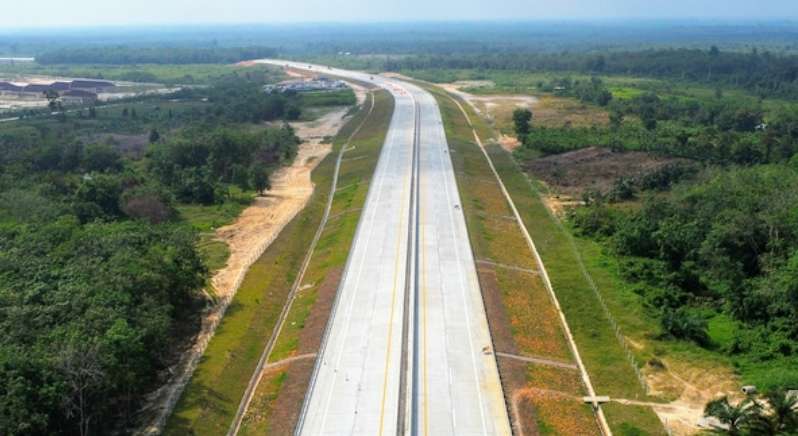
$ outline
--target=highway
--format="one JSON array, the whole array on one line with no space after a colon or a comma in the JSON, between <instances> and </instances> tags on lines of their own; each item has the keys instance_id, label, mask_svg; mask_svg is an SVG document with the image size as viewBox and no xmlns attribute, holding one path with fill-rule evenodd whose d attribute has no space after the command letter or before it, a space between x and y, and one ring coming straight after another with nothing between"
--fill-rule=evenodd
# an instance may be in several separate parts
<instances>
[{"instance_id":1,"label":"highway","mask_svg":"<svg viewBox=\"0 0 798 436\"><path fill-rule=\"evenodd\" d=\"M391 78L287 61L263 60L258 62L307 70L372 83L391 92L396 106L356 233L296 431L297 435L340 435L344 434L385 435L507 435L511 432L472 253L448 147L437 102L429 93L414 85Z\"/></svg>"}]
</instances>

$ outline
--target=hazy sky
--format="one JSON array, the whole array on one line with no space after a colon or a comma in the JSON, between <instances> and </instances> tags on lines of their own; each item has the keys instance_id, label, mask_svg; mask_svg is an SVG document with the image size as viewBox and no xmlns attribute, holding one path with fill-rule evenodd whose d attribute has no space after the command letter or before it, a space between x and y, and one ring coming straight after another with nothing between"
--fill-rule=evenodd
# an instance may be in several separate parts
<instances>
[{"instance_id":1,"label":"hazy sky","mask_svg":"<svg viewBox=\"0 0 798 436\"><path fill-rule=\"evenodd\" d=\"M0 15L0 27L77 26L111 24L173 24L306 22L335 21L339 22L433 20L559 19L640 18L696 18L791 19L798 18L798 0L517 0L32 0L24 1L0 0L0 5L5 4Z\"/></svg>"}]
</instances>

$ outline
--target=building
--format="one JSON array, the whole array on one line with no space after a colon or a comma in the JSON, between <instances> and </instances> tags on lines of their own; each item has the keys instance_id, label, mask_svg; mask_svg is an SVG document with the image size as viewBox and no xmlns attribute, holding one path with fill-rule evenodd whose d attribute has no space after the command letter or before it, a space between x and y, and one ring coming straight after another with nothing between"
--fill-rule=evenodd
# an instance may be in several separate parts
<instances>
[{"instance_id":1,"label":"building","mask_svg":"<svg viewBox=\"0 0 798 436\"><path fill-rule=\"evenodd\" d=\"M340 80L336 80L321 76L310 80L298 80L286 81L271 85L265 85L263 88L264 92L269 93L302 92L325 91L334 91L348 88L346 83Z\"/></svg>"},{"instance_id":2,"label":"building","mask_svg":"<svg viewBox=\"0 0 798 436\"><path fill-rule=\"evenodd\" d=\"M9 95L7 94L15 95L21 93L23 90L24 86L19 85L11 82L0 81L0 95Z\"/></svg>"},{"instance_id":3,"label":"building","mask_svg":"<svg viewBox=\"0 0 798 436\"><path fill-rule=\"evenodd\" d=\"M81 99L87 101L96 101L98 93L105 91L116 86L114 83L107 81L76 79L71 81L61 81L30 83L17 83L6 81L0 81L0 94L5 95L11 95L19 97L42 97L49 91L55 91L62 97L66 97L64 101L76 102Z\"/></svg>"},{"instance_id":4,"label":"building","mask_svg":"<svg viewBox=\"0 0 798 436\"><path fill-rule=\"evenodd\" d=\"M51 90L50 84L44 84L32 83L28 84L24 87L22 92L30 94L43 94L46 92Z\"/></svg>"},{"instance_id":5,"label":"building","mask_svg":"<svg viewBox=\"0 0 798 436\"><path fill-rule=\"evenodd\" d=\"M64 104L88 104L95 103L99 96L95 93L88 91L76 89L61 92L60 96L61 100Z\"/></svg>"},{"instance_id":6,"label":"building","mask_svg":"<svg viewBox=\"0 0 798 436\"><path fill-rule=\"evenodd\" d=\"M101 92L109 88L115 87L114 83L108 81L94 80L89 80L77 79L70 82L70 89L75 90L82 90L89 91L97 93Z\"/></svg>"}]
</instances>

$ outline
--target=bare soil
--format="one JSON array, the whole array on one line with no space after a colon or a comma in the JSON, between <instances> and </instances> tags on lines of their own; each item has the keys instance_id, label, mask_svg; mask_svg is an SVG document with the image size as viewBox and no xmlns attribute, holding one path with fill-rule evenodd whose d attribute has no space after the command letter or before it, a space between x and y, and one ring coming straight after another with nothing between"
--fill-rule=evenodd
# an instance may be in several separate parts
<instances>
[{"instance_id":1,"label":"bare soil","mask_svg":"<svg viewBox=\"0 0 798 436\"><path fill-rule=\"evenodd\" d=\"M642 175L658 169L678 160L654 155L649 153L633 151L629 152L615 152L609 149L596 147L590 147L569 152L550 156L521 163L525 170L535 177L544 181L551 189L553 195L575 198L580 198L585 191L592 190L607 193L619 177L633 177Z\"/></svg>"},{"instance_id":2,"label":"bare soil","mask_svg":"<svg viewBox=\"0 0 798 436\"><path fill-rule=\"evenodd\" d=\"M741 395L738 390L739 381L730 368L708 367L704 368L693 366L688 363L675 361L668 359L663 359L664 368L653 369L650 365L645 370L646 380L653 394L676 399L670 402L662 404L650 404L660 418L676 436L697 434L699 430L696 426L698 420L702 417L704 406L710 401L725 395L740 399Z\"/></svg>"}]
</instances>

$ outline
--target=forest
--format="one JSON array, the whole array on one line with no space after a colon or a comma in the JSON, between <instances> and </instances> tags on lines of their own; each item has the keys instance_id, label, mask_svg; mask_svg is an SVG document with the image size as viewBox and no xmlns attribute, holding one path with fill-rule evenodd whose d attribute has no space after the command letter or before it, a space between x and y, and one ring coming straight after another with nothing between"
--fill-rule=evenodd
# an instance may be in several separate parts
<instances>
[{"instance_id":1,"label":"forest","mask_svg":"<svg viewBox=\"0 0 798 436\"><path fill-rule=\"evenodd\" d=\"M274 49L260 46L246 47L205 48L183 47L140 47L120 46L108 47L104 46L88 48L70 48L66 47L55 50L40 52L36 57L37 62L44 65L61 64L106 64L117 65L140 64L209 64L234 63L246 60L272 57L277 53Z\"/></svg>"},{"instance_id":2,"label":"forest","mask_svg":"<svg viewBox=\"0 0 798 436\"><path fill-rule=\"evenodd\" d=\"M410 56L385 59L382 67L390 71L406 71L440 69L500 70L534 72L562 72L588 74L621 75L669 79L740 88L762 97L798 98L798 56L754 49L747 52L722 50L714 46L705 49L668 48L626 51L540 53L494 53Z\"/></svg>"},{"instance_id":3,"label":"forest","mask_svg":"<svg viewBox=\"0 0 798 436\"><path fill-rule=\"evenodd\" d=\"M171 96L132 101L120 108L97 108L59 116L38 116L0 126L0 326L4 332L0 345L0 433L11 435L50 434L94 434L121 431L133 421L142 404L142 395L161 382L158 375L179 356L182 340L194 333L207 297L202 291L210 272L196 245L198 234L176 211L180 203L217 204L228 202L231 187L250 192L268 190L270 171L294 159L299 141L287 124L280 127L279 120L297 116L307 107L298 96L235 93L228 86L260 88L258 76L221 79L212 86L185 93L176 104ZM139 153L112 142L91 142L91 133L99 131L146 136L148 145ZM279 123L268 128L264 120Z\"/></svg>"},{"instance_id":4,"label":"forest","mask_svg":"<svg viewBox=\"0 0 798 436\"><path fill-rule=\"evenodd\" d=\"M696 98L642 92L632 97L615 98L598 76L586 81L561 76L539 86L608 110L609 124L586 127L535 127L533 113L518 109L515 117L516 131L524 145L514 153L521 162L592 146L605 147L619 153L634 151L673 159L672 163L646 173L630 176L620 175L608 191L587 190L582 193L583 207L569 209L568 222L578 234L599 241L620 263L621 274L660 323L662 337L689 341L732 357L738 366L747 368L763 388L787 388L798 385L798 275L798 207L798 112L788 107L773 108L747 99L724 96L721 90L708 97ZM725 323L732 334L721 339L710 335L708 322L713 319Z\"/></svg>"}]
</instances>

